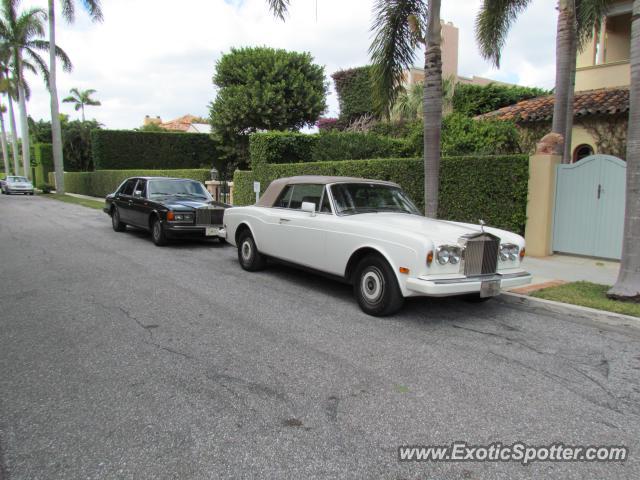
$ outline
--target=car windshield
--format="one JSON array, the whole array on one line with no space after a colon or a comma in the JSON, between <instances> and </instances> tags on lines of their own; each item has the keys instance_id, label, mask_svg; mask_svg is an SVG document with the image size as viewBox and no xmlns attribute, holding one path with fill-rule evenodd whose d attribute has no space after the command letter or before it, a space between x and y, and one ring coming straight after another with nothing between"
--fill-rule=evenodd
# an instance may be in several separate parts
<instances>
[{"instance_id":1,"label":"car windshield","mask_svg":"<svg viewBox=\"0 0 640 480\"><path fill-rule=\"evenodd\" d=\"M208 192L199 182L191 180L168 180L152 180L148 182L148 191L150 197L157 196L165 196L169 195L174 196L193 196L201 198L209 199L211 198Z\"/></svg>"},{"instance_id":2,"label":"car windshield","mask_svg":"<svg viewBox=\"0 0 640 480\"><path fill-rule=\"evenodd\" d=\"M9 176L11 177L7 177L7 181L12 182L26 182L30 181L25 177L21 176Z\"/></svg>"},{"instance_id":3,"label":"car windshield","mask_svg":"<svg viewBox=\"0 0 640 480\"><path fill-rule=\"evenodd\" d=\"M343 184L336 184L331 187L337 213L346 215L351 214L379 212L396 212L419 215L420 213L412 202L400 188L389 185L370 183L347 183Z\"/></svg>"}]
</instances>

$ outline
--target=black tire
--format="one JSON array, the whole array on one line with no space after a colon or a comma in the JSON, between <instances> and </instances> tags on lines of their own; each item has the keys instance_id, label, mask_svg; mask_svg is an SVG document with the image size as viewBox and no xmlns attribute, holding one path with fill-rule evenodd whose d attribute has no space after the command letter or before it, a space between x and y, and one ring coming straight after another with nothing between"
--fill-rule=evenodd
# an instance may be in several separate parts
<instances>
[{"instance_id":1,"label":"black tire","mask_svg":"<svg viewBox=\"0 0 640 480\"><path fill-rule=\"evenodd\" d=\"M167 245L168 241L166 234L163 228L162 229L162 224L158 218L154 218L151 225L151 236L153 243L157 246L163 246Z\"/></svg>"},{"instance_id":2,"label":"black tire","mask_svg":"<svg viewBox=\"0 0 640 480\"><path fill-rule=\"evenodd\" d=\"M29 195L33 196L34 194L34 192L29 192Z\"/></svg>"},{"instance_id":3,"label":"black tire","mask_svg":"<svg viewBox=\"0 0 640 480\"><path fill-rule=\"evenodd\" d=\"M396 313L402 308L404 300L396 278L388 262L380 256L370 255L361 260L356 267L353 285L354 289L354 294L362 310L366 313L373 316L386 316Z\"/></svg>"},{"instance_id":4,"label":"black tire","mask_svg":"<svg viewBox=\"0 0 640 480\"><path fill-rule=\"evenodd\" d=\"M113 230L117 232L122 232L126 230L126 224L121 221L120 219L120 215L117 207L114 207L111 212L112 226Z\"/></svg>"},{"instance_id":5,"label":"black tire","mask_svg":"<svg viewBox=\"0 0 640 480\"><path fill-rule=\"evenodd\" d=\"M482 297L481 298L479 294L468 294L470 295L465 295L461 298L465 301L469 303L477 303L475 304L487 302L493 298L494 297Z\"/></svg>"},{"instance_id":6,"label":"black tire","mask_svg":"<svg viewBox=\"0 0 640 480\"><path fill-rule=\"evenodd\" d=\"M266 265L266 259L258 250L251 233L248 229L240 234L237 248L238 254L238 259L241 266L244 270L253 272L263 269Z\"/></svg>"}]
</instances>

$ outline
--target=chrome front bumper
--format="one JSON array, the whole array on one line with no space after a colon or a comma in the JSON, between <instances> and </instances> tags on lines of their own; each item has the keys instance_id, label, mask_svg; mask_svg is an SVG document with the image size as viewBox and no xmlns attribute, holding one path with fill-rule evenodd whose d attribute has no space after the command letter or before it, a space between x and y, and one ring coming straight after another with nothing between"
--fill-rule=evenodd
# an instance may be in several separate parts
<instances>
[{"instance_id":1,"label":"chrome front bumper","mask_svg":"<svg viewBox=\"0 0 640 480\"><path fill-rule=\"evenodd\" d=\"M474 293L480 293L482 282L500 280L500 289L505 289L528 284L532 281L532 275L526 271L514 272L514 273L486 275L481 276L438 279L427 277L408 278L406 282L406 287L413 295L440 296L445 296Z\"/></svg>"}]
</instances>

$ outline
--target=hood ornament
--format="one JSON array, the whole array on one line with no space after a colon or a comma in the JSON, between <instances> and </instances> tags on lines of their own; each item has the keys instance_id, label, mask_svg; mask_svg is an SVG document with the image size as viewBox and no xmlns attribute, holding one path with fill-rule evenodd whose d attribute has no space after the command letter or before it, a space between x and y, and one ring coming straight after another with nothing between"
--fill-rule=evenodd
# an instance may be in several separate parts
<instances>
[{"instance_id":1,"label":"hood ornament","mask_svg":"<svg viewBox=\"0 0 640 480\"><path fill-rule=\"evenodd\" d=\"M483 219L479 219L479 223L481 230L481 232L485 233L484 228L486 224Z\"/></svg>"}]
</instances>

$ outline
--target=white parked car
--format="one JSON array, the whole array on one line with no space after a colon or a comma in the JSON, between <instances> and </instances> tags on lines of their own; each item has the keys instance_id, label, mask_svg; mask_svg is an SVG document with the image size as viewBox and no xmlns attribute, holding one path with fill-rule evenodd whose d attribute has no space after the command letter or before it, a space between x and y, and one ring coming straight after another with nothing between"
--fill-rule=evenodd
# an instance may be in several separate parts
<instances>
[{"instance_id":1,"label":"white parked car","mask_svg":"<svg viewBox=\"0 0 640 480\"><path fill-rule=\"evenodd\" d=\"M355 295L362 310L370 315L388 315L400 310L405 297L462 295L473 301L482 301L500 293L500 289L528 284L532 277L521 266L525 251L524 239L519 235L500 229L423 217L397 183L342 177L301 176L280 179L271 183L260 200L253 206L235 207L225 210L223 221L229 243L237 246L239 262L244 270L255 271L264 267L268 258L281 260L336 277L353 285Z\"/></svg>"},{"instance_id":2,"label":"white parked car","mask_svg":"<svg viewBox=\"0 0 640 480\"><path fill-rule=\"evenodd\" d=\"M31 181L27 177L21 176L8 176L2 183L2 193L7 194L19 193L33 195L34 193L34 187Z\"/></svg>"}]
</instances>

